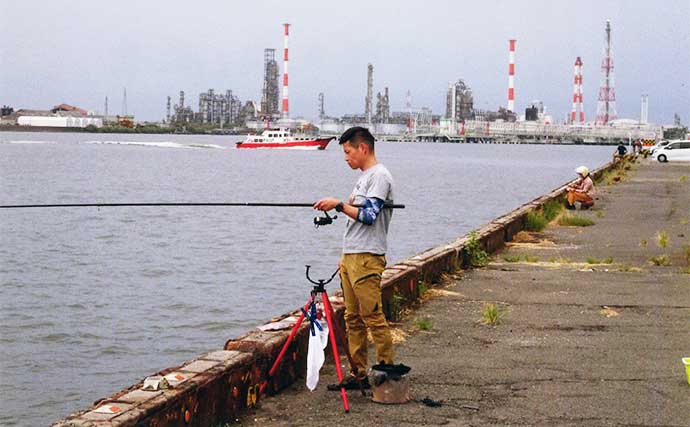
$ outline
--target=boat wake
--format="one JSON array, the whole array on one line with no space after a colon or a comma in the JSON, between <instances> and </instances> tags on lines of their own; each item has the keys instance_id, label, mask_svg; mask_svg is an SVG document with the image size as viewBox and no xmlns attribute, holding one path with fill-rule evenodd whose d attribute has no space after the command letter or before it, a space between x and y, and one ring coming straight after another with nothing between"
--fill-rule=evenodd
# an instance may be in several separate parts
<instances>
[{"instance_id":1,"label":"boat wake","mask_svg":"<svg viewBox=\"0 0 690 427\"><path fill-rule=\"evenodd\" d=\"M150 147L184 149L226 149L226 147L213 144L208 144L190 143L186 144L168 141L151 142L139 141L96 141L84 141L85 144L108 145L118 145L139 146Z\"/></svg>"}]
</instances>

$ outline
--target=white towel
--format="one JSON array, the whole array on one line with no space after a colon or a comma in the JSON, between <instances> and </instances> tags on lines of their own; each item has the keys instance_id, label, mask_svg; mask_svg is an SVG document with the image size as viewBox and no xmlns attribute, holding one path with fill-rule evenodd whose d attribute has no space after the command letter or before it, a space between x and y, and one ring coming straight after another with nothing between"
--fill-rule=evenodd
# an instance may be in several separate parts
<instances>
[{"instance_id":1,"label":"white towel","mask_svg":"<svg viewBox=\"0 0 690 427\"><path fill-rule=\"evenodd\" d=\"M307 367L306 386L312 391L316 389L319 379L319 372L324 363L325 357L324 350L328 344L329 338L328 326L325 321L320 321L323 330L322 331L315 327L315 335L310 334L309 339L307 361Z\"/></svg>"}]
</instances>

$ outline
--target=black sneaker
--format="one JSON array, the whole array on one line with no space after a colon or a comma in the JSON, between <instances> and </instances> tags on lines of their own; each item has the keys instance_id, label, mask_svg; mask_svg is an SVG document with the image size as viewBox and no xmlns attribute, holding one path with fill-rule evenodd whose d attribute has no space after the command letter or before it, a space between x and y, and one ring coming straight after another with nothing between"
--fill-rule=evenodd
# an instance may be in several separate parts
<instances>
[{"instance_id":1,"label":"black sneaker","mask_svg":"<svg viewBox=\"0 0 690 427\"><path fill-rule=\"evenodd\" d=\"M360 386L356 378L351 376L349 378L340 383L327 384L327 389L330 391L338 391L342 388L345 388L345 390L359 390ZM370 389L371 387L367 377L360 380L362 389Z\"/></svg>"}]
</instances>

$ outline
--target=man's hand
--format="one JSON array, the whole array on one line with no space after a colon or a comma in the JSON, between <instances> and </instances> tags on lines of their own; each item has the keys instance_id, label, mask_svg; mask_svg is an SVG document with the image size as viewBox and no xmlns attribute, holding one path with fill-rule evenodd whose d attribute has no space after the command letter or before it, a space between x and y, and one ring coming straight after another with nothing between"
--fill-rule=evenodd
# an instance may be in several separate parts
<instances>
[{"instance_id":1,"label":"man's hand","mask_svg":"<svg viewBox=\"0 0 690 427\"><path fill-rule=\"evenodd\" d=\"M335 198L325 198L316 202L313 206L314 209L317 209L323 211L329 211L334 209L340 202L341 201Z\"/></svg>"}]
</instances>

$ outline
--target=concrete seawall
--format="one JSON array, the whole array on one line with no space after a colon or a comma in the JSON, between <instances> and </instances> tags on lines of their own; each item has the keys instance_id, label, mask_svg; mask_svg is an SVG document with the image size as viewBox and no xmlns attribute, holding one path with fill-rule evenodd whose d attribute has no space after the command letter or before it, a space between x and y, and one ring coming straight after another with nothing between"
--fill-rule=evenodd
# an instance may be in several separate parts
<instances>
[{"instance_id":1,"label":"concrete seawall","mask_svg":"<svg viewBox=\"0 0 690 427\"><path fill-rule=\"evenodd\" d=\"M55 427L97 426L102 427L133 426L167 427L178 426L215 426L233 420L246 409L254 406L261 397L260 386L266 379L268 371L286 340L300 312L296 311L276 318L263 327L226 342L224 349L203 354L192 361L151 374L165 376L171 387L165 390L142 391L143 379L130 387L95 402L92 406L53 423ZM402 308L416 300L421 286L439 281L443 274L469 264L467 245L473 237L465 235L447 244L428 250L387 268L383 273L382 290L386 315L393 319ZM563 198L568 183L494 220L474 231L473 236L482 248L491 254L499 249L517 233L523 230L528 213L540 210L546 202ZM308 322L304 322L287 352L277 373L269 381L265 393L273 394L288 386L305 372L308 333ZM336 316L335 320L344 331L344 306L340 294L330 297ZM620 165L612 162L591 173L597 179L606 171ZM270 330L281 325L281 330Z\"/></svg>"}]
</instances>

